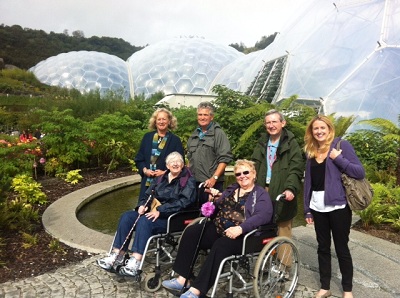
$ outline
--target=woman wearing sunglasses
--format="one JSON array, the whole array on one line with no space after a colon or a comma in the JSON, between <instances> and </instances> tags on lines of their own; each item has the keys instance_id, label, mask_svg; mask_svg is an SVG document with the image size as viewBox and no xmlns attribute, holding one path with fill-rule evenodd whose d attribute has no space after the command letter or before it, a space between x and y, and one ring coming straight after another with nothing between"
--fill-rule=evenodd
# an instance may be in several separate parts
<instances>
[{"instance_id":1,"label":"woman wearing sunglasses","mask_svg":"<svg viewBox=\"0 0 400 298\"><path fill-rule=\"evenodd\" d=\"M221 194L217 189L210 188L210 200L214 202L217 214L212 221L206 222L202 235L203 224L195 224L187 228L182 236L173 269L179 276L170 280L166 280L162 283L165 288L174 294L181 292L186 280L192 278L191 267L192 261L196 259L199 248L204 250L211 249L199 273L194 281L188 283L191 287L179 297L196 298L206 294L214 283L220 263L225 257L241 253L243 238L245 234L264 224L272 222L273 208L269 195L264 188L255 184L256 173L254 163L248 160L238 160L234 167L236 182L231 185ZM198 241L193 239L199 239L203 235L197 248Z\"/></svg>"}]
</instances>

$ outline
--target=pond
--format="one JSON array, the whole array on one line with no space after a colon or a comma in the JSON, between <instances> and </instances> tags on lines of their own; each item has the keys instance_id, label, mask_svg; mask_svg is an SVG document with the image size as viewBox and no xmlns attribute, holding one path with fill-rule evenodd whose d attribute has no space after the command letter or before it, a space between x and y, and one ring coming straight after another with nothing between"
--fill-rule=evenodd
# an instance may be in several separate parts
<instances>
[{"instance_id":1,"label":"pond","mask_svg":"<svg viewBox=\"0 0 400 298\"><path fill-rule=\"evenodd\" d=\"M88 227L106 234L114 235L117 228L118 221L121 214L126 211L135 207L136 207L139 193L140 184L122 188L101 196L85 205L80 209L77 215L78 220L83 224ZM294 220L294 226L306 225L303 216L303 201L301 198L298 202L298 214ZM234 181L233 175L228 175L226 183L228 185Z\"/></svg>"}]
</instances>

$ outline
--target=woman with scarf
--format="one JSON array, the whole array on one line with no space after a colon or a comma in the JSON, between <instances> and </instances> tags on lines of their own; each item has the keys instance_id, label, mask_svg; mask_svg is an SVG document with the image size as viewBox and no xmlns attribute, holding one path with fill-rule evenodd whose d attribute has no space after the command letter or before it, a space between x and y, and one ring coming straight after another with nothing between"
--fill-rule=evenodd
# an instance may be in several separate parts
<instances>
[{"instance_id":1,"label":"woman with scarf","mask_svg":"<svg viewBox=\"0 0 400 298\"><path fill-rule=\"evenodd\" d=\"M158 177L164 174L167 170L166 166L165 159L171 152L177 151L184 157L184 150L180 138L171 132L173 130L177 128L177 120L170 111L164 108L158 108L152 115L149 121L149 130L153 130L145 134L142 139L139 151L134 160L141 176L142 177L139 198L143 198L147 189L150 185L154 178Z\"/></svg>"}]
</instances>

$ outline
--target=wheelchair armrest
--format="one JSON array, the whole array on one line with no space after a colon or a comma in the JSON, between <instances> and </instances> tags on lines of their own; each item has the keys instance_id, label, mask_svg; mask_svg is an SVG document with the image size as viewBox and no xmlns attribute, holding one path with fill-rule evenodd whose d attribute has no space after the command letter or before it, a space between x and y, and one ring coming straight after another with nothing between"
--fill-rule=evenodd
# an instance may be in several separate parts
<instances>
[{"instance_id":1,"label":"wheelchair armrest","mask_svg":"<svg viewBox=\"0 0 400 298\"><path fill-rule=\"evenodd\" d=\"M243 242L242 254L261 251L264 245L270 241L273 238L277 236L277 224L267 224L259 227L246 234L244 237Z\"/></svg>"},{"instance_id":2,"label":"wheelchair armrest","mask_svg":"<svg viewBox=\"0 0 400 298\"><path fill-rule=\"evenodd\" d=\"M167 233L178 232L183 231L187 225L189 225L192 221L200 216L200 211L195 209L193 210L183 210L175 213L169 216L167 222Z\"/></svg>"}]
</instances>

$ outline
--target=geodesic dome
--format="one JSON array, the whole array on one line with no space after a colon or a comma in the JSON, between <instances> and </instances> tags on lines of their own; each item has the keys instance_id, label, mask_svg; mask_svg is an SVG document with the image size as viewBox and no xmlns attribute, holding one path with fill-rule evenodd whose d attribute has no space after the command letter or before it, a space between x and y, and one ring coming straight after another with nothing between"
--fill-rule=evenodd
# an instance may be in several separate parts
<instances>
[{"instance_id":1,"label":"geodesic dome","mask_svg":"<svg viewBox=\"0 0 400 298\"><path fill-rule=\"evenodd\" d=\"M207 94L209 90L211 83L220 71L227 65L244 54L229 46L221 45L217 43L200 38L177 38L169 40L163 41L147 47L133 54L127 61L131 72L134 89L134 94L143 94L146 96L162 90L166 94L176 93L197 94Z\"/></svg>"},{"instance_id":2,"label":"geodesic dome","mask_svg":"<svg viewBox=\"0 0 400 298\"><path fill-rule=\"evenodd\" d=\"M48 85L77 89L83 93L98 90L102 93L109 91L122 92L126 98L129 94L129 84L127 67L123 60L115 56L103 53L92 51L71 51L73 52L64 53L54 56L42 61L30 69L41 82Z\"/></svg>"},{"instance_id":3,"label":"geodesic dome","mask_svg":"<svg viewBox=\"0 0 400 298\"><path fill-rule=\"evenodd\" d=\"M365 0L356 1L346 0L333 3L318 0L311 2L287 28L278 37L272 44L256 56L243 75L238 91L246 92L274 103L291 96L297 94L302 101L320 106L325 113L336 113L344 116L355 115L367 119L379 117L388 119L396 123L400 109L400 0Z\"/></svg>"}]
</instances>

